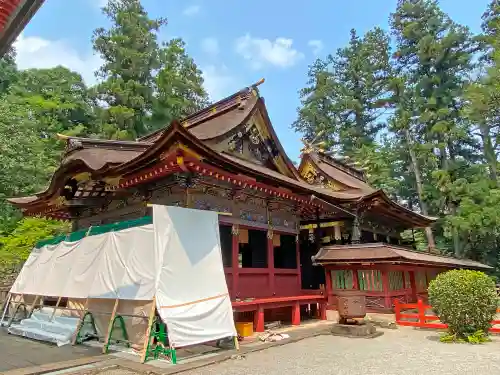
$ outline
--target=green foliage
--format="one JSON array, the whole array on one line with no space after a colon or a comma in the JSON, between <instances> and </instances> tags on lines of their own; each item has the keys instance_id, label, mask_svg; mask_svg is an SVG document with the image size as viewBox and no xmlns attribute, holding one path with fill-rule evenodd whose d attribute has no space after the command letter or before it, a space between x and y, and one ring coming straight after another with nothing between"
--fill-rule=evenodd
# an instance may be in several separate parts
<instances>
[{"instance_id":1,"label":"green foliage","mask_svg":"<svg viewBox=\"0 0 500 375\"><path fill-rule=\"evenodd\" d=\"M307 139L312 139L320 131L324 131L324 137L327 145L344 155L351 156L356 149L373 143L376 135L383 125L378 121L385 111L379 103L386 97L388 78L390 73L389 58L389 42L388 37L383 30L376 28L366 33L361 39L357 34L355 30L351 30L351 36L348 46L340 49L333 55L328 55L325 60L318 59L310 66L308 74L308 86L299 92L302 104L298 114L298 118L292 125L294 129L305 133Z\"/></svg>"},{"instance_id":2,"label":"green foliage","mask_svg":"<svg viewBox=\"0 0 500 375\"><path fill-rule=\"evenodd\" d=\"M482 272L467 270L453 270L438 275L430 284L428 288L429 301L442 322L447 324L449 333L452 338L445 336L441 341L449 341L464 340L471 343L478 343L484 341L485 332L491 327L490 323L496 314L498 299L493 279Z\"/></svg>"},{"instance_id":3,"label":"green foliage","mask_svg":"<svg viewBox=\"0 0 500 375\"><path fill-rule=\"evenodd\" d=\"M166 22L164 18L154 19L150 18L139 0L109 0L103 11L112 24L109 29L99 28L94 31L93 43L95 51L99 53L104 61L96 75L103 80L93 90L97 100L107 105L99 110L99 120L100 136L110 139L134 139L166 125L174 119L180 119L208 104L207 94L203 87L202 73L198 68L192 58L187 55L184 42L180 39L173 39L160 47L157 40L159 31Z\"/></svg>"},{"instance_id":4,"label":"green foliage","mask_svg":"<svg viewBox=\"0 0 500 375\"><path fill-rule=\"evenodd\" d=\"M57 133L73 136L126 139L132 139L196 111L208 103L201 72L186 51L184 42L180 39L174 39L160 46L157 41L158 31L167 22L163 19L151 19L138 0L110 0L102 10L110 22L109 28L97 28L93 36L94 49L102 56L103 64L96 74L100 82L94 87L87 87L80 74L60 66L48 69L32 69L18 71L15 61L15 50L10 50L0 61L0 171L0 267L10 266L25 259L35 241L67 230L66 226L56 222L31 219L20 220L23 215L7 202L7 198L34 194L46 188L54 171L59 165L63 143L56 138Z\"/></svg>"},{"instance_id":5,"label":"green foliage","mask_svg":"<svg viewBox=\"0 0 500 375\"><path fill-rule=\"evenodd\" d=\"M444 343L462 343L479 344L492 341L491 340L488 335L484 333L485 332L481 330L479 330L468 336L465 339L456 335L456 334L445 333L440 336L440 341Z\"/></svg>"},{"instance_id":6,"label":"green foliage","mask_svg":"<svg viewBox=\"0 0 500 375\"><path fill-rule=\"evenodd\" d=\"M26 260L36 243L41 240L58 234L70 232L70 224L57 221L34 218L24 218L19 223L15 229L8 235L0 238L0 270L8 270L16 267Z\"/></svg>"},{"instance_id":7,"label":"green foliage","mask_svg":"<svg viewBox=\"0 0 500 375\"><path fill-rule=\"evenodd\" d=\"M391 198L411 209L439 219L433 228L416 233L417 249L425 249L433 243L442 251L460 257L467 257L492 264L500 275L500 250L498 173L500 144L500 1L492 0L483 17L482 34L473 36L469 30L453 21L440 7L436 0L400 0L390 19L390 33L373 30L361 38L353 31L347 45L326 58L317 60L310 66L306 87L300 91L301 103L293 128L303 133L309 140L321 131L326 151L348 157L350 162L366 171L367 180L374 186L385 190ZM407 239L412 234L407 232L402 235Z\"/></svg>"}]
</instances>

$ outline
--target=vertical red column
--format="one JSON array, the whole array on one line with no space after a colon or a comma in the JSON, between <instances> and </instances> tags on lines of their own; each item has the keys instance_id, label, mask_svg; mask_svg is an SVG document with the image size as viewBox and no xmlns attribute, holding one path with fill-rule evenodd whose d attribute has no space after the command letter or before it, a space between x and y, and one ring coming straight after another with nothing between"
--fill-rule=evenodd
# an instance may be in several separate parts
<instances>
[{"instance_id":1,"label":"vertical red column","mask_svg":"<svg viewBox=\"0 0 500 375\"><path fill-rule=\"evenodd\" d=\"M390 309L392 306L390 296L389 272L388 270L382 270L382 282L384 297L384 304L385 308Z\"/></svg>"},{"instance_id":2,"label":"vertical red column","mask_svg":"<svg viewBox=\"0 0 500 375\"><path fill-rule=\"evenodd\" d=\"M264 312L263 307L259 305L254 313L254 326L255 332L264 332L265 330Z\"/></svg>"},{"instance_id":3,"label":"vertical red column","mask_svg":"<svg viewBox=\"0 0 500 375\"><path fill-rule=\"evenodd\" d=\"M359 290L359 282L358 271L357 269L353 269L352 271L353 275L353 290Z\"/></svg>"},{"instance_id":4,"label":"vertical red column","mask_svg":"<svg viewBox=\"0 0 500 375\"><path fill-rule=\"evenodd\" d=\"M297 232L296 239L296 255L297 275L297 290L300 295L301 293L302 286L301 281L301 273L300 254L300 242L299 235Z\"/></svg>"},{"instance_id":5,"label":"vertical red column","mask_svg":"<svg viewBox=\"0 0 500 375\"><path fill-rule=\"evenodd\" d=\"M297 302L293 305L292 310L292 325L300 325L301 318L300 313L300 306L299 302Z\"/></svg>"},{"instance_id":6,"label":"vertical red column","mask_svg":"<svg viewBox=\"0 0 500 375\"><path fill-rule=\"evenodd\" d=\"M333 288L331 272L332 271L329 267L325 265L324 267L325 271L325 282L326 280L325 290L327 301L327 309L332 310L334 309L333 302Z\"/></svg>"},{"instance_id":7,"label":"vertical red column","mask_svg":"<svg viewBox=\"0 0 500 375\"><path fill-rule=\"evenodd\" d=\"M232 286L233 298L240 297L239 294L238 284L239 278L239 228L237 225L233 225L232 228Z\"/></svg>"},{"instance_id":8,"label":"vertical red column","mask_svg":"<svg viewBox=\"0 0 500 375\"><path fill-rule=\"evenodd\" d=\"M269 287L269 291L271 296L276 296L275 285L275 278L274 257L273 232L270 228L267 233L267 265L268 269Z\"/></svg>"},{"instance_id":9,"label":"vertical red column","mask_svg":"<svg viewBox=\"0 0 500 375\"><path fill-rule=\"evenodd\" d=\"M409 271L410 280L411 294L411 301L413 302L417 301L417 289L415 275L415 271Z\"/></svg>"}]
</instances>

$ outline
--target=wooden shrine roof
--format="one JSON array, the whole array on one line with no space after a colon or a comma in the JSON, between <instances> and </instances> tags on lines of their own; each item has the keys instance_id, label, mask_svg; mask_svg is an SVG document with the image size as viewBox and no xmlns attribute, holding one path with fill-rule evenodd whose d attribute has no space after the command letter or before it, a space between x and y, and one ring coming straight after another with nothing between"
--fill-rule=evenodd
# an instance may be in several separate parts
<instances>
[{"instance_id":1,"label":"wooden shrine roof","mask_svg":"<svg viewBox=\"0 0 500 375\"><path fill-rule=\"evenodd\" d=\"M404 247L380 243L366 243L365 244L335 245L322 247L319 251L313 258L313 262L318 264L341 263L347 264L382 263L406 263L426 265L432 265L453 268L492 269L492 267L475 261L434 254L415 251Z\"/></svg>"},{"instance_id":2,"label":"wooden shrine roof","mask_svg":"<svg viewBox=\"0 0 500 375\"><path fill-rule=\"evenodd\" d=\"M306 159L340 186L334 190L329 185L312 183L301 176L301 169L297 170L284 151L269 120L263 98L259 95L255 84L238 92L186 118L180 122L175 121L168 126L135 141L104 140L59 136L67 142L61 164L54 174L47 189L33 196L8 199L11 203L25 210L37 211L45 205L52 206L68 180L80 176L87 186L89 180L101 181L105 186L109 181L129 181L132 176L152 168L154 164L162 163L167 152L172 152L172 148L176 148L175 153L196 155L207 166L231 173L241 179L249 178L268 186L286 190L285 194L300 194L300 201L331 208L336 205L345 204L355 207L362 202L377 208L377 213L385 208L392 220L399 220L408 227L428 226L433 220L413 212L392 202L382 191L373 189L361 177L358 170L351 170L345 165L311 153L302 158L301 168ZM262 140L269 149L268 141L272 146L274 154L266 163L258 163L225 149L219 148L231 137L238 136L242 128L237 126L245 124L258 113L261 129L266 134ZM175 169L182 168L176 164L174 159ZM92 197L98 192L92 191ZM130 182L123 186L130 187ZM140 180L142 184L144 176Z\"/></svg>"},{"instance_id":3,"label":"wooden shrine roof","mask_svg":"<svg viewBox=\"0 0 500 375\"><path fill-rule=\"evenodd\" d=\"M0 57L2 57L30 20L43 3L45 0L0 0Z\"/></svg>"}]
</instances>

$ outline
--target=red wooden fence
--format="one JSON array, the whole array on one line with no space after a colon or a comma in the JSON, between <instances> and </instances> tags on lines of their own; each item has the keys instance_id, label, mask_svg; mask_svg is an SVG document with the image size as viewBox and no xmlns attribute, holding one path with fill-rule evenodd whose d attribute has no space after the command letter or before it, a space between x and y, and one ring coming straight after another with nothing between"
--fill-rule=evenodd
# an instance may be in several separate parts
<instances>
[{"instance_id":1,"label":"red wooden fence","mask_svg":"<svg viewBox=\"0 0 500 375\"><path fill-rule=\"evenodd\" d=\"M403 326L411 326L423 328L445 329L447 328L447 324L440 322L438 316L434 315L426 315L427 310L432 309L432 306L425 304L420 298L417 303L407 304L403 304L396 298L394 302L395 319L397 324ZM500 327L495 327L496 324L500 325L500 320L493 320L491 323L492 327L488 330L492 333L500 333ZM410 313L403 310L417 309L417 313ZM403 320L406 319L417 319L417 321L411 320ZM497 309L497 313L500 313L500 309Z\"/></svg>"}]
</instances>

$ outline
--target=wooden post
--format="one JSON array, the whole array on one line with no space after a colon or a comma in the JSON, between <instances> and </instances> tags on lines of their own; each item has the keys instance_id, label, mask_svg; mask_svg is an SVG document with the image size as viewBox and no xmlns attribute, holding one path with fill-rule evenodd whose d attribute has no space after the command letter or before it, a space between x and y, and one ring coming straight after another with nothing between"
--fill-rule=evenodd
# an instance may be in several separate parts
<instances>
[{"instance_id":1,"label":"wooden post","mask_svg":"<svg viewBox=\"0 0 500 375\"><path fill-rule=\"evenodd\" d=\"M81 329L82 324L84 324L84 322L83 320L85 316L86 311L88 307L89 298L87 297L85 301L83 309L80 313L80 316L78 326L77 324L77 329L74 334L71 341L71 344L75 346L76 342L79 330Z\"/></svg>"},{"instance_id":2,"label":"wooden post","mask_svg":"<svg viewBox=\"0 0 500 375\"><path fill-rule=\"evenodd\" d=\"M333 302L333 289L332 276L331 272L332 272L331 268L325 264L324 268L325 272L325 279L326 281L325 290L327 301L327 309L332 310L334 309Z\"/></svg>"},{"instance_id":3,"label":"wooden post","mask_svg":"<svg viewBox=\"0 0 500 375\"><path fill-rule=\"evenodd\" d=\"M398 299L396 297L394 300L394 304L395 320L398 324L401 319L400 303Z\"/></svg>"},{"instance_id":4,"label":"wooden post","mask_svg":"<svg viewBox=\"0 0 500 375\"><path fill-rule=\"evenodd\" d=\"M111 330L112 330L114 319L115 318L119 302L119 299L117 298L116 297L112 313L110 318L110 322L109 322L105 340L104 345L102 350L103 354L106 354L106 348L109 342L109 338Z\"/></svg>"},{"instance_id":5,"label":"wooden post","mask_svg":"<svg viewBox=\"0 0 500 375\"><path fill-rule=\"evenodd\" d=\"M382 271L382 283L384 295L384 305L386 309L390 309L391 307L390 290L389 275L389 271L385 269L383 270Z\"/></svg>"},{"instance_id":6,"label":"wooden post","mask_svg":"<svg viewBox=\"0 0 500 375\"><path fill-rule=\"evenodd\" d=\"M274 256L274 252L273 237L274 235L272 229L268 229L267 234L267 265L268 269L269 287L269 291L272 296L276 296L275 285L275 279Z\"/></svg>"},{"instance_id":7,"label":"wooden post","mask_svg":"<svg viewBox=\"0 0 500 375\"><path fill-rule=\"evenodd\" d=\"M0 321L0 327L4 326L3 325L3 322L5 318L7 312L9 308L11 299L12 298L12 294L9 292L7 296L7 298L5 304Z\"/></svg>"},{"instance_id":8,"label":"wooden post","mask_svg":"<svg viewBox=\"0 0 500 375\"><path fill-rule=\"evenodd\" d=\"M29 310L30 315L32 313L35 306L37 302L40 297L39 295L36 295L30 307L30 312Z\"/></svg>"},{"instance_id":9,"label":"wooden post","mask_svg":"<svg viewBox=\"0 0 500 375\"><path fill-rule=\"evenodd\" d=\"M152 305L149 316L148 322L148 326L146 331L146 335L144 343L143 350L141 354L141 363L143 363L146 361L147 351L150 342L151 326L152 326L155 315L156 307L156 296L154 296L152 301Z\"/></svg>"},{"instance_id":10,"label":"wooden post","mask_svg":"<svg viewBox=\"0 0 500 375\"><path fill-rule=\"evenodd\" d=\"M63 297L59 296L55 306L53 310L52 314L49 320L49 322L51 322L54 316L62 298Z\"/></svg>"},{"instance_id":11,"label":"wooden post","mask_svg":"<svg viewBox=\"0 0 500 375\"><path fill-rule=\"evenodd\" d=\"M299 229L297 229L296 240L296 257L297 277L297 284L298 282L297 289L299 291L301 291L302 287L301 273L300 254L300 246Z\"/></svg>"},{"instance_id":12,"label":"wooden post","mask_svg":"<svg viewBox=\"0 0 500 375\"><path fill-rule=\"evenodd\" d=\"M300 315L300 306L299 302L295 302L295 303L292 308L292 325L300 325L301 318Z\"/></svg>"},{"instance_id":13,"label":"wooden post","mask_svg":"<svg viewBox=\"0 0 500 375\"><path fill-rule=\"evenodd\" d=\"M254 313L254 320L255 332L264 332L265 329L264 324L264 311L263 307L259 305L257 309Z\"/></svg>"},{"instance_id":14,"label":"wooden post","mask_svg":"<svg viewBox=\"0 0 500 375\"><path fill-rule=\"evenodd\" d=\"M417 288L416 284L415 271L409 271L410 282L411 292L411 302L413 302L417 301Z\"/></svg>"},{"instance_id":15,"label":"wooden post","mask_svg":"<svg viewBox=\"0 0 500 375\"><path fill-rule=\"evenodd\" d=\"M239 227L235 223L232 227L232 290L233 298L239 297L238 281L239 279Z\"/></svg>"},{"instance_id":16,"label":"wooden post","mask_svg":"<svg viewBox=\"0 0 500 375\"><path fill-rule=\"evenodd\" d=\"M239 351L240 349L239 341L238 340L238 336L234 336L234 339L235 349Z\"/></svg>"},{"instance_id":17,"label":"wooden post","mask_svg":"<svg viewBox=\"0 0 500 375\"><path fill-rule=\"evenodd\" d=\"M353 270L352 268L353 282L353 290L359 290L359 280L358 271L355 267Z\"/></svg>"},{"instance_id":18,"label":"wooden post","mask_svg":"<svg viewBox=\"0 0 500 375\"><path fill-rule=\"evenodd\" d=\"M420 298L417 303L418 314L419 318L419 322L421 325L423 328L426 322L425 317L425 306L422 300Z\"/></svg>"}]
</instances>

